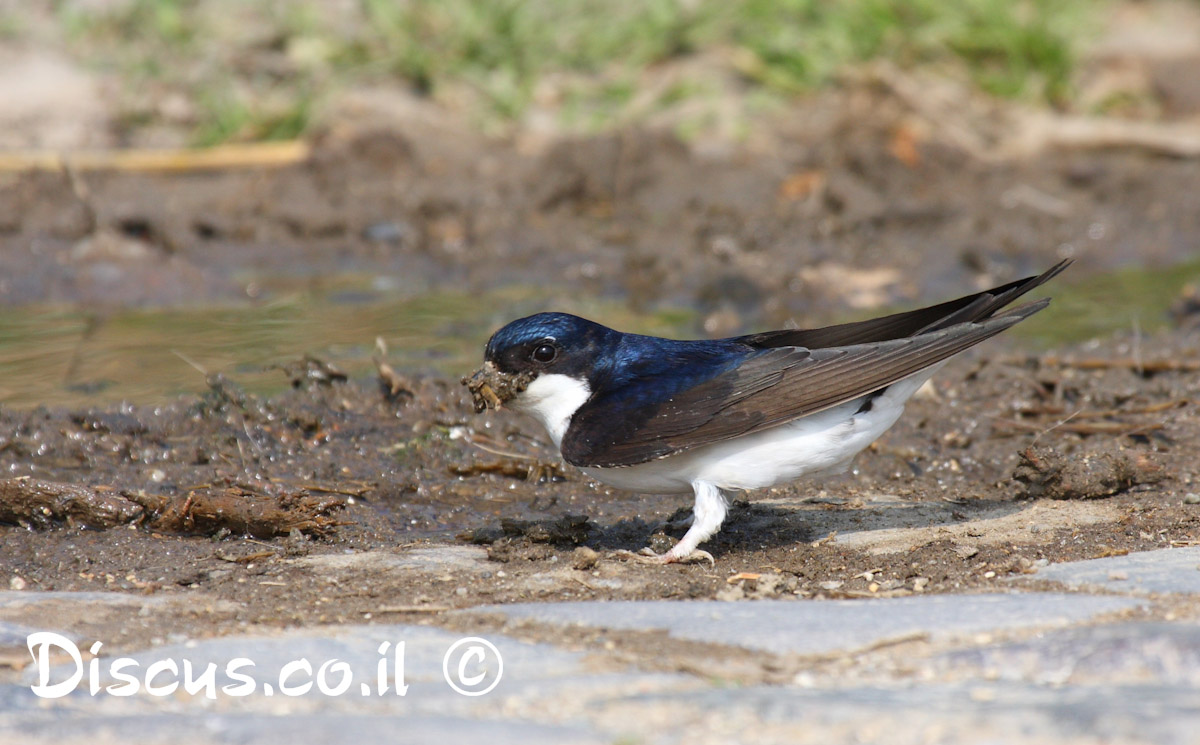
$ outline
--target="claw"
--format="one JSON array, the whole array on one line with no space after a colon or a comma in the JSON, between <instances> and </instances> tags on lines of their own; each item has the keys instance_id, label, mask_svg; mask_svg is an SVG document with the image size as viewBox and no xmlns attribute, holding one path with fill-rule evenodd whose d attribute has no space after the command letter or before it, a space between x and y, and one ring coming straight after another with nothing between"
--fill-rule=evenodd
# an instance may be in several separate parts
<instances>
[{"instance_id":1,"label":"claw","mask_svg":"<svg viewBox=\"0 0 1200 745\"><path fill-rule=\"evenodd\" d=\"M682 563L700 563L707 560L711 566L715 567L715 559L709 552L699 549L695 549L685 556L673 560Z\"/></svg>"},{"instance_id":2,"label":"claw","mask_svg":"<svg viewBox=\"0 0 1200 745\"><path fill-rule=\"evenodd\" d=\"M715 566L715 558L708 552L697 548L686 555L676 556L672 550L659 555L647 546L636 553L626 550L619 550L614 552L614 556L621 559L636 561L640 563L660 565L675 563L699 563L707 560L711 566Z\"/></svg>"}]
</instances>

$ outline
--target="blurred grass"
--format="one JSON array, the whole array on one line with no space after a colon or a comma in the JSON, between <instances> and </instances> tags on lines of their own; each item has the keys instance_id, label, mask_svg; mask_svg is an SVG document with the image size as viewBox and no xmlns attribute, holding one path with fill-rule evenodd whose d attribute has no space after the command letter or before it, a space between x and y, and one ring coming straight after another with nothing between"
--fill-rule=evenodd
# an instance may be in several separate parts
<instances>
[{"instance_id":1,"label":"blurred grass","mask_svg":"<svg viewBox=\"0 0 1200 745\"><path fill-rule=\"evenodd\" d=\"M578 0L568 3L545 0L271 0L259 3L234 0L59 0L50 4L67 51L120 79L131 102L126 121L140 124L157 117L154 101L169 92L184 96L193 109L186 115L195 143L294 137L310 126L315 103L342 86L397 80L419 93L467 106L485 125L518 122L548 86L562 85L560 111L590 111L589 123L599 128L618 119L637 91L640 71L696 55L715 54L740 75L748 87L786 97L828 84L845 67L883 58L905 67L939 66L969 78L988 93L1061 106L1068 102L1076 45L1106 9L1103 0L841 0L749 0L737 4L715 0ZM703 79L674 84L659 103L666 107L705 90ZM18 28L31 5L11 5L0 17L0 28Z\"/></svg>"}]
</instances>

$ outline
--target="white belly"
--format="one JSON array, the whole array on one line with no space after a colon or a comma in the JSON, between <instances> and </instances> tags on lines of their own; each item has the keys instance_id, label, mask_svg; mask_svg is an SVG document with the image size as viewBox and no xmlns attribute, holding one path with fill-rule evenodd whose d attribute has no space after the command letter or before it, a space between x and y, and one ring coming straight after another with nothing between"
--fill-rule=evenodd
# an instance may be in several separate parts
<instances>
[{"instance_id":1,"label":"white belly","mask_svg":"<svg viewBox=\"0 0 1200 745\"><path fill-rule=\"evenodd\" d=\"M893 384L881 395L873 400L869 411L856 414L864 399L859 399L781 426L633 466L610 468L583 468L584 474L620 489L650 493L692 493L694 481L704 481L728 490L747 490L767 487L792 481L804 476L844 470L855 456L894 424L903 412L905 402L936 370L930 369Z\"/></svg>"}]
</instances>

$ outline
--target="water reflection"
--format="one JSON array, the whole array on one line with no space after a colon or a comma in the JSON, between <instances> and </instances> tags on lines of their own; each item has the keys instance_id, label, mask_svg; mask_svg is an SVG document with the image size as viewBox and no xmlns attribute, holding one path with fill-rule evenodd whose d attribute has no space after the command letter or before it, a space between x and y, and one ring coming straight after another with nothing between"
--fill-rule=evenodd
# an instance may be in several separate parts
<instances>
[{"instance_id":1,"label":"water reflection","mask_svg":"<svg viewBox=\"0 0 1200 745\"><path fill-rule=\"evenodd\" d=\"M552 307L587 315L633 330L664 335L686 335L694 317L691 313L667 312L648 316L633 314L617 302L554 299L539 290L507 291L488 294L434 293L418 298L392 301L342 288L328 293L292 293L266 304L242 307L114 310L108 311L30 307L6 309L0 317L0 403L22 408L40 405L87 405L118 401L152 404L205 388L202 371L224 373L252 392L267 393L285 388L288 381L278 367L309 354L333 363L352 376L370 374L376 336L385 339L393 367L412 370L437 370L455 376L475 367L488 334L514 316Z\"/></svg>"},{"instance_id":2,"label":"water reflection","mask_svg":"<svg viewBox=\"0 0 1200 745\"><path fill-rule=\"evenodd\" d=\"M9 308L0 315L0 403L23 408L41 405L95 405L116 401L152 404L204 388L203 376L189 361L209 372L224 372L252 392L270 393L288 385L279 367L309 353L340 367L352 376L370 374L374 340L379 335L387 342L393 367L411 370L436 370L456 376L474 367L489 333L512 318L549 308L577 313L625 330L671 336L695 336L699 325L696 310L676 309L647 314L632 313L622 301L563 296L540 288L512 288L484 294L433 292L417 298L390 301L371 278L343 278L334 287L281 294L269 303L237 307L131 310L89 310L35 307ZM1200 281L1199 260L1165 270L1132 269L1083 279L1063 275L1045 290L1056 298L1050 308L1008 333L1039 349L1136 327L1147 334L1166 324L1167 309L1186 283Z\"/></svg>"}]
</instances>

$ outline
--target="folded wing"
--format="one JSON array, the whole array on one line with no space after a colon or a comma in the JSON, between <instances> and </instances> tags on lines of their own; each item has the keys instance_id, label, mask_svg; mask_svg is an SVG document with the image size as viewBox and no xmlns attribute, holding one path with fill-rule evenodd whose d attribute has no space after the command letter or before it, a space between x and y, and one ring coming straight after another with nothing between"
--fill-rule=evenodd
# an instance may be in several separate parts
<instances>
[{"instance_id":1,"label":"folded wing","mask_svg":"<svg viewBox=\"0 0 1200 745\"><path fill-rule=\"evenodd\" d=\"M653 381L633 382L614 391L596 395L577 411L560 449L568 463L583 467L618 467L642 463L701 446L780 425L872 393L946 359L1006 329L1047 306L1048 298L994 316L1004 305L1063 270L1065 262L1038 276L929 308L867 322L807 331L786 331L742 337L736 340L760 351L751 353L741 365L680 392L664 403L653 406L636 404L648 399L638 385L653 386ZM841 345L818 347L815 341L844 340ZM863 338L874 339L861 344L850 340ZM788 344L807 340L807 346Z\"/></svg>"},{"instance_id":2,"label":"folded wing","mask_svg":"<svg viewBox=\"0 0 1200 745\"><path fill-rule=\"evenodd\" d=\"M752 347L767 348L790 346L811 349L869 343L904 338L925 332L949 327L957 323L978 321L988 318L1026 293L1050 280L1072 263L1069 259L1060 262L1041 274L1014 281L1001 286L929 307L862 321L814 329L779 330L739 337L735 339Z\"/></svg>"}]
</instances>

